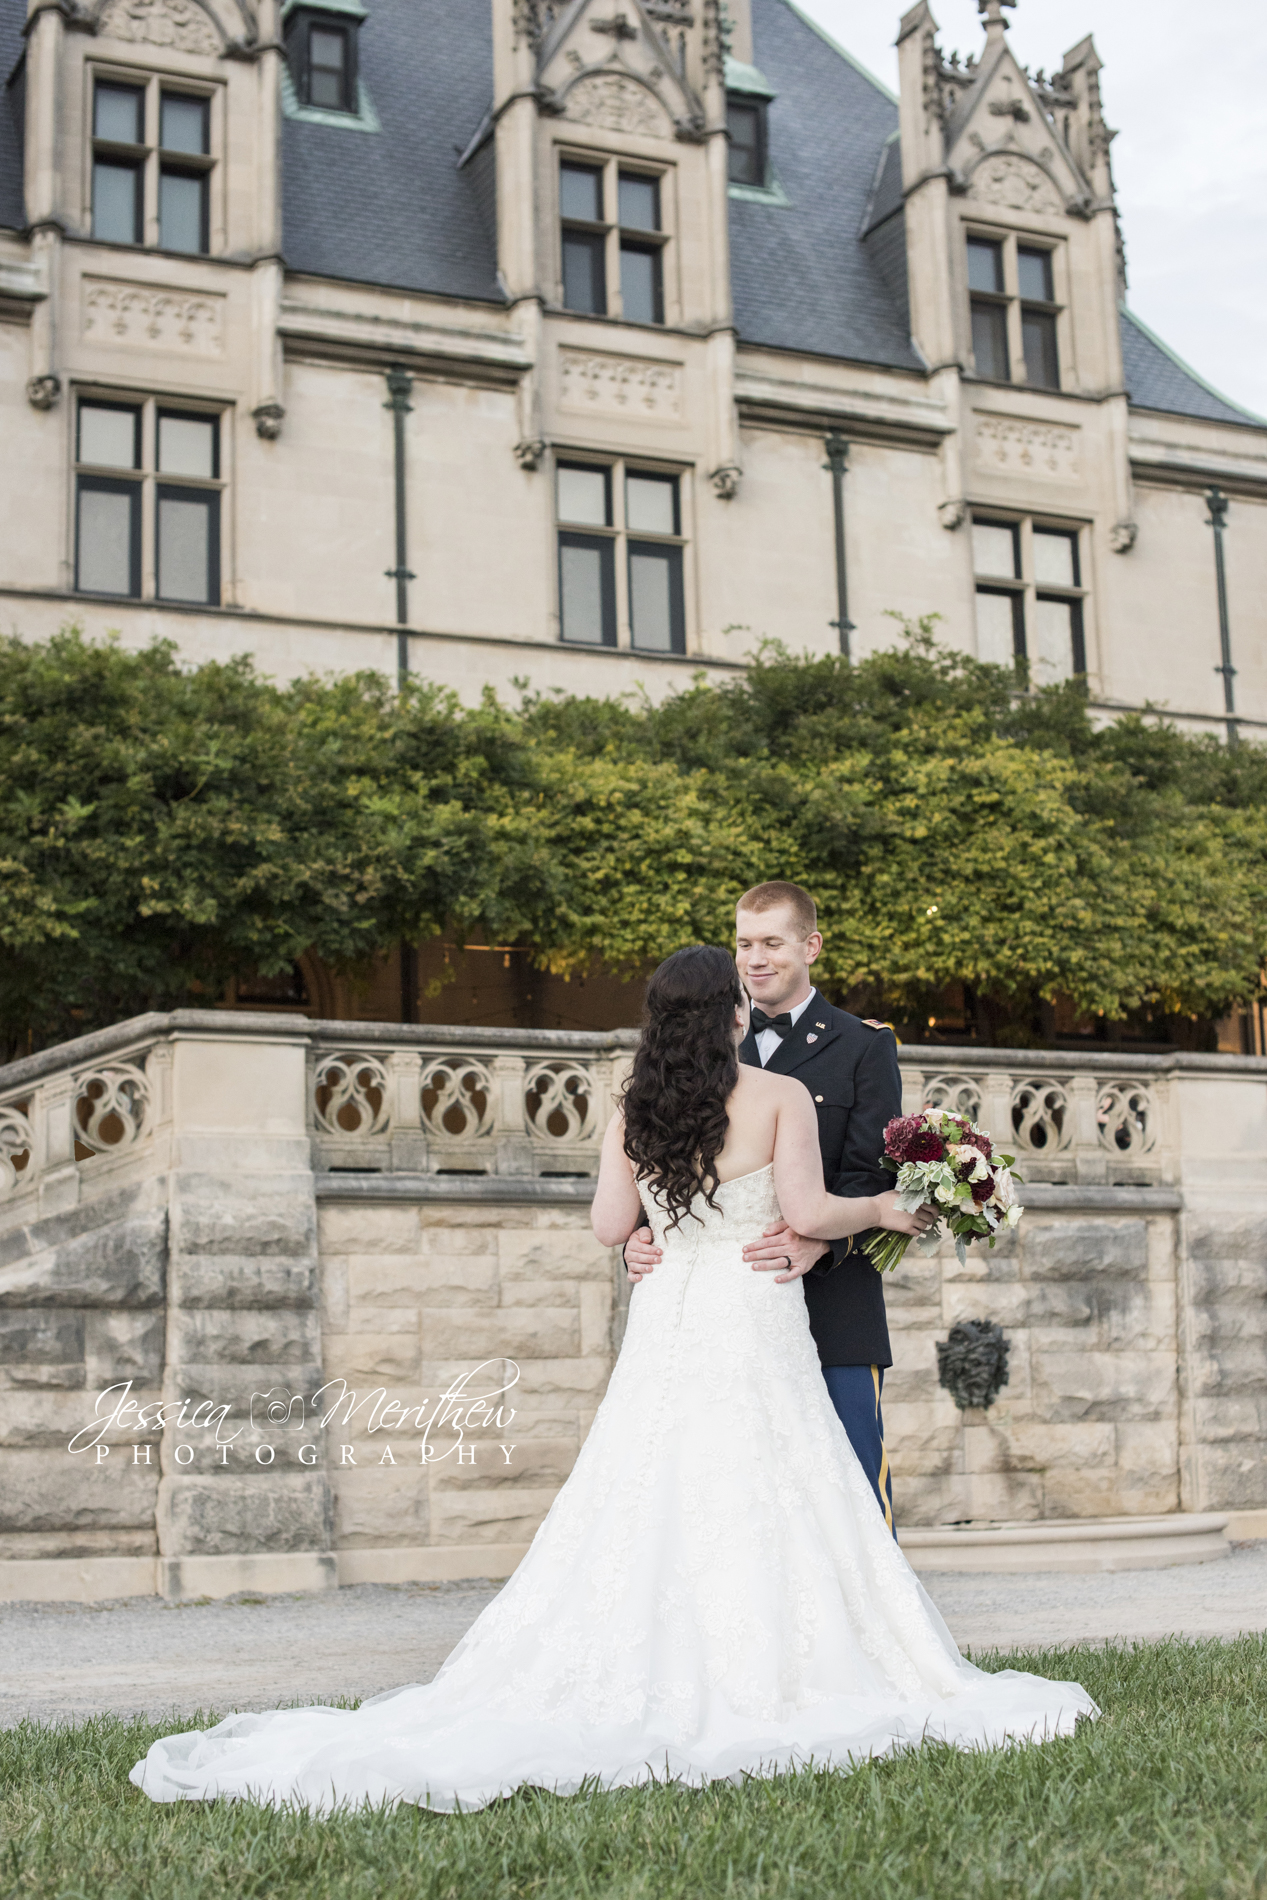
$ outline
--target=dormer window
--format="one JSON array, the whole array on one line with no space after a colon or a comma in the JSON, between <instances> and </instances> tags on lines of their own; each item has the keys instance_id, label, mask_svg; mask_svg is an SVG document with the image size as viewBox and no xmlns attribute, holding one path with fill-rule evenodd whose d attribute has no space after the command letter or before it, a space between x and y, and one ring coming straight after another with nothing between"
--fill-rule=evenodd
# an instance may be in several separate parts
<instances>
[{"instance_id":1,"label":"dormer window","mask_svg":"<svg viewBox=\"0 0 1267 1900\"><path fill-rule=\"evenodd\" d=\"M968 235L967 265L973 361L977 375L991 381L1027 383L1031 387L1058 390L1061 385L1058 327L1061 306L1055 297L1055 254L1050 247L1018 241L1014 236Z\"/></svg>"},{"instance_id":2,"label":"dormer window","mask_svg":"<svg viewBox=\"0 0 1267 1900\"><path fill-rule=\"evenodd\" d=\"M333 4L326 6L292 6L286 11L285 41L296 100L301 107L336 113L356 114L359 108L357 32L365 11L358 5Z\"/></svg>"},{"instance_id":3,"label":"dormer window","mask_svg":"<svg viewBox=\"0 0 1267 1900\"><path fill-rule=\"evenodd\" d=\"M727 100L727 127L729 138L729 183L761 187L766 179L766 101L732 96Z\"/></svg>"}]
</instances>

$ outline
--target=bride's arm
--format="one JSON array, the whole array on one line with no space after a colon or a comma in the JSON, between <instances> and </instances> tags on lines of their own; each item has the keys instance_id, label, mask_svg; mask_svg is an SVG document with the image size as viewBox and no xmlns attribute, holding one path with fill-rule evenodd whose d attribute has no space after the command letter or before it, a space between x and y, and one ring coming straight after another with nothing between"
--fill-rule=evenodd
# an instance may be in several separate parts
<instances>
[{"instance_id":1,"label":"bride's arm","mask_svg":"<svg viewBox=\"0 0 1267 1900\"><path fill-rule=\"evenodd\" d=\"M618 1110L607 1124L602 1150L599 1175L591 1212L591 1226L596 1237L603 1246L622 1246L639 1224L642 1209L632 1165L624 1148L624 1115Z\"/></svg>"},{"instance_id":2,"label":"bride's arm","mask_svg":"<svg viewBox=\"0 0 1267 1900\"><path fill-rule=\"evenodd\" d=\"M909 1215L898 1209L895 1190L872 1196L842 1197L828 1193L824 1186L816 1116L807 1090L789 1077L778 1106L773 1166L776 1192L782 1217L794 1231L810 1239L833 1240L879 1226L898 1232L916 1234L932 1222L925 1210Z\"/></svg>"}]
</instances>

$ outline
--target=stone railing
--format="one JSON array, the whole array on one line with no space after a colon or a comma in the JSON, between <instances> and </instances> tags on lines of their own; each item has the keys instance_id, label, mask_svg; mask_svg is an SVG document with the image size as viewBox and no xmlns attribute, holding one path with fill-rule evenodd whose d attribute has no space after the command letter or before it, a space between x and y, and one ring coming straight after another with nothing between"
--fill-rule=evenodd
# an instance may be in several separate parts
<instances>
[{"instance_id":1,"label":"stone railing","mask_svg":"<svg viewBox=\"0 0 1267 1900\"><path fill-rule=\"evenodd\" d=\"M36 1197L42 1213L75 1204L91 1182L94 1193L121 1170L163 1167L163 1133L170 1123L172 1044L183 1038L286 1042L306 1051L309 1139L317 1172L585 1178L596 1174L603 1131L637 1040L633 1030L603 1034L342 1023L221 1011L181 1011L139 1018L0 1069L0 1221L6 1225ZM1010 1051L906 1045L900 1053L906 1111L928 1103L968 1114L1013 1152L1026 1181L1115 1186L1165 1185L1179 1178L1173 1089L1181 1077L1245 1063L1245 1058Z\"/></svg>"},{"instance_id":2,"label":"stone railing","mask_svg":"<svg viewBox=\"0 0 1267 1900\"><path fill-rule=\"evenodd\" d=\"M986 1128L998 1146L1015 1152L1018 1170L1027 1181L1131 1186L1171 1183L1177 1176L1170 1084L1177 1064L1205 1059L1157 1056L1099 1056L1088 1053L1017 1052L914 1048L902 1049L903 1103L908 1112L926 1104L962 1113Z\"/></svg>"},{"instance_id":3,"label":"stone railing","mask_svg":"<svg viewBox=\"0 0 1267 1900\"><path fill-rule=\"evenodd\" d=\"M315 1167L331 1171L560 1176L593 1176L613 1096L626 1072L634 1035L597 1036L567 1032L508 1032L435 1028L414 1030L314 1023L309 1061L309 1113Z\"/></svg>"},{"instance_id":4,"label":"stone railing","mask_svg":"<svg viewBox=\"0 0 1267 1900\"><path fill-rule=\"evenodd\" d=\"M26 1212L33 1200L43 1214L77 1204L84 1179L102 1188L152 1152L159 1131L170 1121L171 1052L166 1041L146 1027L166 1028L168 1017L137 1018L99 1037L88 1037L0 1071L0 1081L31 1071L29 1080L0 1089L0 1209Z\"/></svg>"}]
</instances>

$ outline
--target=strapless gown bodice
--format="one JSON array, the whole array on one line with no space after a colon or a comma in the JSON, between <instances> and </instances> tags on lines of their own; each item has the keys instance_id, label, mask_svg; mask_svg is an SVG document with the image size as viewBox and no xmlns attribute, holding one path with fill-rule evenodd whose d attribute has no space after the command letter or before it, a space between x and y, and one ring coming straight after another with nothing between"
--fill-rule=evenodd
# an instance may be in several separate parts
<instances>
[{"instance_id":1,"label":"strapless gown bodice","mask_svg":"<svg viewBox=\"0 0 1267 1900\"><path fill-rule=\"evenodd\" d=\"M931 1737L968 1748L1063 1734L1095 1707L1081 1686L1009 1671L986 1674L964 1660L897 1545L832 1407L810 1335L802 1286L747 1266L741 1248L779 1215L770 1168L730 1180L676 1228L643 1192L664 1259L632 1292L623 1347L589 1435L523 1562L429 1685L410 1685L346 1711L319 1707L232 1716L212 1729L162 1738L131 1775L154 1800L236 1797L326 1809L340 1802L409 1800L440 1809L479 1806L528 1783L571 1794L589 1779L615 1787L673 1775L688 1783L774 1772L809 1761L838 1767Z\"/></svg>"}]
</instances>

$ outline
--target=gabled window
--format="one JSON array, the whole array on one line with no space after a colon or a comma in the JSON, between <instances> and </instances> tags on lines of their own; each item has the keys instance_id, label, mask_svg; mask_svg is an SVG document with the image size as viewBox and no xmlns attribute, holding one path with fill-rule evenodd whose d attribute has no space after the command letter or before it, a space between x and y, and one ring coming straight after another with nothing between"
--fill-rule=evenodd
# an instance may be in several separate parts
<instances>
[{"instance_id":1,"label":"gabled window","mask_svg":"<svg viewBox=\"0 0 1267 1900\"><path fill-rule=\"evenodd\" d=\"M994 237L974 233L967 237L967 270L973 362L977 375L989 380L1023 382L1033 387L1058 390L1061 386L1057 323L1062 306L1056 301L1054 255L1052 247L1020 242L1011 233Z\"/></svg>"},{"instance_id":2,"label":"gabled window","mask_svg":"<svg viewBox=\"0 0 1267 1900\"><path fill-rule=\"evenodd\" d=\"M559 194L562 301L565 309L589 315L618 316L631 323L664 324L664 254L668 240L663 224L661 174L608 160L593 162L567 156L560 161Z\"/></svg>"},{"instance_id":3,"label":"gabled window","mask_svg":"<svg viewBox=\"0 0 1267 1900\"><path fill-rule=\"evenodd\" d=\"M210 251L210 193L215 162L212 151L211 95L158 76L146 84L128 84L104 77L96 78L93 89L92 233L95 238L115 244L156 245L161 249L195 255Z\"/></svg>"},{"instance_id":4,"label":"gabled window","mask_svg":"<svg viewBox=\"0 0 1267 1900\"><path fill-rule=\"evenodd\" d=\"M331 0L325 6L289 5L284 10L286 51L297 102L303 107L352 115L359 112L358 31L365 9L347 0Z\"/></svg>"}]
</instances>

